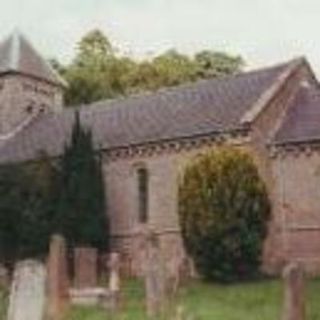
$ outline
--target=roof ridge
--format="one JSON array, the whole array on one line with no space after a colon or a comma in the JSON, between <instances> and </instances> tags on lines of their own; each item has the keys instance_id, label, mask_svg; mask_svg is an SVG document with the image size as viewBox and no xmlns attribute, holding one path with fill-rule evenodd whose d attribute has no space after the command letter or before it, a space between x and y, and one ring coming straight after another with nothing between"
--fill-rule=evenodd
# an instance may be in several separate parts
<instances>
[{"instance_id":1,"label":"roof ridge","mask_svg":"<svg viewBox=\"0 0 320 320\"><path fill-rule=\"evenodd\" d=\"M269 102L275 95L284 83L285 83L292 73L297 68L306 61L304 57L300 57L290 61L287 65L285 69L279 74L275 80L261 95L256 102L244 115L240 120L241 125L246 125L252 123L258 116Z\"/></svg>"}]
</instances>

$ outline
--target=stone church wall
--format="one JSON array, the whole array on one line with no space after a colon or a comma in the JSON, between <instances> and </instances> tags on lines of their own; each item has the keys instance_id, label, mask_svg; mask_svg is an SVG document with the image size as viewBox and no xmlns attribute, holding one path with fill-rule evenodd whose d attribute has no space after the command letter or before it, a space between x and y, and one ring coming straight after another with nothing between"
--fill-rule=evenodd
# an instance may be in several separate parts
<instances>
[{"instance_id":1,"label":"stone church wall","mask_svg":"<svg viewBox=\"0 0 320 320\"><path fill-rule=\"evenodd\" d=\"M0 133L5 134L16 128L33 115L39 113L40 110L45 111L51 110L52 111L58 111L62 110L62 88L48 83L25 76L16 74L9 74L2 77L0 85Z\"/></svg>"},{"instance_id":2,"label":"stone church wall","mask_svg":"<svg viewBox=\"0 0 320 320\"><path fill-rule=\"evenodd\" d=\"M179 228L178 213L178 187L179 179L186 164L196 156L216 146L214 141L204 146L200 146L177 152L168 150L149 156L135 156L106 162L104 168L107 187L107 199L111 226L113 247L117 250L121 251L127 258L129 273L138 274L143 262L139 257L138 236L138 232L141 225L139 222L138 205L139 198L138 193L138 183L137 170L142 167L146 168L149 174L149 196L148 223L160 236L160 241L168 266L178 256L182 256L184 252ZM230 140L231 144L241 144L241 139L238 141Z\"/></svg>"},{"instance_id":3,"label":"stone church wall","mask_svg":"<svg viewBox=\"0 0 320 320\"><path fill-rule=\"evenodd\" d=\"M179 231L177 208L177 201L178 179L186 163L196 155L216 146L216 142L202 146L191 146L187 149L163 151L150 154L144 152L108 160L106 155L105 174L108 192L108 204L111 223L113 246L125 255L129 272L135 274L139 273L141 261L137 244L137 231L140 225L138 219L138 197L137 169L143 167L149 171L149 223L157 231L161 238L161 243L168 261L182 252L182 243ZM307 228L283 237L283 228L292 228L287 226L288 220L283 220L282 209L283 203L280 188L282 184L278 174L279 160L272 158L268 144L281 123L290 102L303 80L315 81L306 63L301 64L282 85L279 91L259 115L251 127L250 136L236 143L251 152L257 164L261 175L266 182L273 205L272 218L269 228L269 233L265 245L263 260L264 270L270 273L279 272L288 255L292 257L299 257L301 251L305 254L313 255L313 259L306 257L311 270L313 267L311 261L315 258L319 241L314 241L306 248L309 242L320 237L320 230ZM296 193L295 184L304 176L304 172L297 173L296 168L292 168L284 173L284 177L292 175L285 186L287 198L294 208L301 208L295 204L300 202L300 191ZM316 195L307 191L308 185L306 181L304 186L300 186L304 193L304 202L311 201L317 208L320 197L316 200ZM309 208L307 204L301 204L302 208L298 210L299 225L304 225L308 221L301 212L316 212L316 208ZM302 161L300 170L307 170L304 165L311 159ZM309 164L314 169L317 164L317 160ZM235 143L232 139L225 139L226 143ZM288 240L291 244L286 247Z\"/></svg>"},{"instance_id":4,"label":"stone church wall","mask_svg":"<svg viewBox=\"0 0 320 320\"><path fill-rule=\"evenodd\" d=\"M271 142L275 133L281 124L288 108L298 89L306 81L313 85L315 79L309 67L306 63L301 63L285 82L280 86L277 94L275 94L264 111L259 114L252 126L250 147L259 169L260 173L267 185L272 206L272 218L269 227L268 237L265 243L263 262L264 270L269 273L279 273L284 263L283 240L280 230L285 222L281 219L281 211L279 207L276 203L279 203L280 195L278 191L280 183L277 172L274 167L269 143ZM292 204L293 206L299 199L294 197ZM290 173L295 176L295 170Z\"/></svg>"},{"instance_id":5,"label":"stone church wall","mask_svg":"<svg viewBox=\"0 0 320 320\"><path fill-rule=\"evenodd\" d=\"M278 195L277 201L274 204L277 214L278 238L282 244L282 261L302 261L311 272L320 272L320 155L319 151L308 150L301 150L294 148L293 150L278 154L272 162L273 169L277 182L275 185L275 191Z\"/></svg>"}]
</instances>

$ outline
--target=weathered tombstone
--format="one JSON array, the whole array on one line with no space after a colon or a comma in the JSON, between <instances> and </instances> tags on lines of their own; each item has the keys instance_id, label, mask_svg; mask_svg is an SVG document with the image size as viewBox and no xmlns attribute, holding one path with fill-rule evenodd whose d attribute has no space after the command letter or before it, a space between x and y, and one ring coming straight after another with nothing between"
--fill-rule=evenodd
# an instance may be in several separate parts
<instances>
[{"instance_id":1,"label":"weathered tombstone","mask_svg":"<svg viewBox=\"0 0 320 320\"><path fill-rule=\"evenodd\" d=\"M68 275L66 246L65 241L63 237L59 235L54 235L51 239L49 253L48 263L47 268L48 268L47 291L48 302L47 305L47 316L49 320L57 320L62 318L69 304L69 282Z\"/></svg>"},{"instance_id":2,"label":"weathered tombstone","mask_svg":"<svg viewBox=\"0 0 320 320\"><path fill-rule=\"evenodd\" d=\"M300 263L291 263L285 267L283 274L284 282L284 301L283 320L305 320L305 276L304 271Z\"/></svg>"},{"instance_id":3,"label":"weathered tombstone","mask_svg":"<svg viewBox=\"0 0 320 320\"><path fill-rule=\"evenodd\" d=\"M165 291L166 287L165 278L164 262L163 262L161 250L159 245L159 241L158 237L155 232L149 229L146 229L145 238L146 243L145 264L144 277L145 281L146 301L147 313L148 317L153 318L158 316L162 314L164 310L165 304Z\"/></svg>"},{"instance_id":4,"label":"weathered tombstone","mask_svg":"<svg viewBox=\"0 0 320 320\"><path fill-rule=\"evenodd\" d=\"M11 288L8 313L7 320L43 320L45 309L45 294L46 272L45 266L40 262L32 260L25 260L17 264L15 268L13 280Z\"/></svg>"},{"instance_id":5,"label":"weathered tombstone","mask_svg":"<svg viewBox=\"0 0 320 320\"><path fill-rule=\"evenodd\" d=\"M112 311L116 311L117 310L119 306L120 292L120 259L119 254L114 252L110 254L109 269L110 269L109 284L109 289L111 300L111 307Z\"/></svg>"},{"instance_id":6,"label":"weathered tombstone","mask_svg":"<svg viewBox=\"0 0 320 320\"><path fill-rule=\"evenodd\" d=\"M76 248L74 256L75 256L74 262L75 282L75 288L89 288L96 287L97 283L97 249L88 247L84 247L82 248Z\"/></svg>"}]
</instances>

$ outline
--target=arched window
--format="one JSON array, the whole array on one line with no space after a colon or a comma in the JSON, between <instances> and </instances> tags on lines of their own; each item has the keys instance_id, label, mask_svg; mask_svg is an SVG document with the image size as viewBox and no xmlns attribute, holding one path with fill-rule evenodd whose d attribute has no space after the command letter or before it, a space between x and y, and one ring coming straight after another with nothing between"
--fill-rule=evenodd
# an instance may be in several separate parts
<instances>
[{"instance_id":1,"label":"arched window","mask_svg":"<svg viewBox=\"0 0 320 320\"><path fill-rule=\"evenodd\" d=\"M138 189L138 199L139 203L138 207L139 213L138 211L139 217L139 222L142 223L146 223L148 220L148 187L149 181L148 171L147 169L142 167L137 169Z\"/></svg>"}]
</instances>

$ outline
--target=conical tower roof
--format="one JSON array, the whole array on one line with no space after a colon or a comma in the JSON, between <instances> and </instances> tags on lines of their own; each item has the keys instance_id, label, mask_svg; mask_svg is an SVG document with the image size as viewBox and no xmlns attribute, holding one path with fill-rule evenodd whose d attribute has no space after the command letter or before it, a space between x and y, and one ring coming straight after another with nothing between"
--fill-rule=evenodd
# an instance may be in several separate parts
<instances>
[{"instance_id":1,"label":"conical tower roof","mask_svg":"<svg viewBox=\"0 0 320 320\"><path fill-rule=\"evenodd\" d=\"M66 83L50 65L33 47L27 39L19 32L16 31L0 44L0 74L11 73L17 73L36 78L60 86L66 86Z\"/></svg>"}]
</instances>

